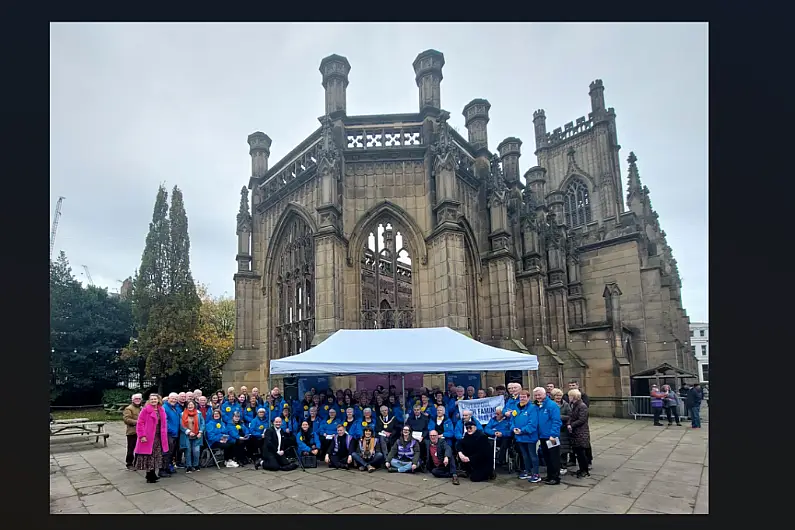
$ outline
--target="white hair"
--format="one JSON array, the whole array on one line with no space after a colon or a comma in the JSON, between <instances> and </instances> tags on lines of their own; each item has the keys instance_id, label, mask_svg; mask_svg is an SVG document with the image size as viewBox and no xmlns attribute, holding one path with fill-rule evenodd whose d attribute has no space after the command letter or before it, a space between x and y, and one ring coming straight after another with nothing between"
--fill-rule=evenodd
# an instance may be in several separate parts
<instances>
[{"instance_id":1,"label":"white hair","mask_svg":"<svg viewBox=\"0 0 795 530\"><path fill-rule=\"evenodd\" d=\"M172 397L179 397L178 393L172 392L168 395L169 400Z\"/></svg>"},{"instance_id":2,"label":"white hair","mask_svg":"<svg viewBox=\"0 0 795 530\"><path fill-rule=\"evenodd\" d=\"M194 390L194 395L199 395L200 397L203 393L202 390L198 389Z\"/></svg>"},{"instance_id":3,"label":"white hair","mask_svg":"<svg viewBox=\"0 0 795 530\"><path fill-rule=\"evenodd\" d=\"M367 407L363 409L363 413L366 412L368 412L372 413L372 409L369 407Z\"/></svg>"},{"instance_id":4,"label":"white hair","mask_svg":"<svg viewBox=\"0 0 795 530\"><path fill-rule=\"evenodd\" d=\"M228 386L227 393L230 392L235 392L235 387L231 386L229 388Z\"/></svg>"},{"instance_id":5,"label":"white hair","mask_svg":"<svg viewBox=\"0 0 795 530\"><path fill-rule=\"evenodd\" d=\"M131 400L140 399L142 399L142 394L140 393L136 393L131 396Z\"/></svg>"},{"instance_id":6,"label":"white hair","mask_svg":"<svg viewBox=\"0 0 795 530\"><path fill-rule=\"evenodd\" d=\"M502 406L498 406L495 408L495 412L500 412L500 414L503 410L503 407Z\"/></svg>"},{"instance_id":7,"label":"white hair","mask_svg":"<svg viewBox=\"0 0 795 530\"><path fill-rule=\"evenodd\" d=\"M463 410L462 412L462 416L466 414L470 415L470 416L472 415L472 411L470 410Z\"/></svg>"},{"instance_id":8,"label":"white hair","mask_svg":"<svg viewBox=\"0 0 795 530\"><path fill-rule=\"evenodd\" d=\"M546 393L546 389L542 387L537 387L533 389L533 393L539 392L539 391L544 393L545 395Z\"/></svg>"},{"instance_id":9,"label":"white hair","mask_svg":"<svg viewBox=\"0 0 795 530\"><path fill-rule=\"evenodd\" d=\"M456 386L455 389L457 391L465 391L465 388L462 386Z\"/></svg>"}]
</instances>

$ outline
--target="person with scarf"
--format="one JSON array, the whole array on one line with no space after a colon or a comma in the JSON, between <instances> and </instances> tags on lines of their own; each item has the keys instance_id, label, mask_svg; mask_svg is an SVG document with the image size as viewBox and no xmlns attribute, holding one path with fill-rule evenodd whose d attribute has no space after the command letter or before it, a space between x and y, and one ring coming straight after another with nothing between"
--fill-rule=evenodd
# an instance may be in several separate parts
<instances>
[{"instance_id":1,"label":"person with scarf","mask_svg":"<svg viewBox=\"0 0 795 530\"><path fill-rule=\"evenodd\" d=\"M390 450L395 440L398 436L400 425L396 417L392 414L390 414L390 408L386 405L382 405L380 408L380 413L376 421L376 431L377 437L383 441Z\"/></svg>"},{"instance_id":2,"label":"person with scarf","mask_svg":"<svg viewBox=\"0 0 795 530\"><path fill-rule=\"evenodd\" d=\"M333 437L329 446L329 449L325 456L325 460L329 468L347 469L353 466L353 460L352 456L355 449L355 440L346 432L345 427L341 424L337 424L336 434Z\"/></svg>"},{"instance_id":3,"label":"person with scarf","mask_svg":"<svg viewBox=\"0 0 795 530\"><path fill-rule=\"evenodd\" d=\"M242 409L242 418L245 424L248 426L257 414L258 406L255 396L249 396L248 401Z\"/></svg>"},{"instance_id":4,"label":"person with scarf","mask_svg":"<svg viewBox=\"0 0 795 530\"><path fill-rule=\"evenodd\" d=\"M385 455L386 451L383 442L374 437L372 426L368 426L363 429L363 435L356 445L355 451L352 456L353 461L359 466L360 471L364 471L373 472L385 462Z\"/></svg>"},{"instance_id":5,"label":"person with scarf","mask_svg":"<svg viewBox=\"0 0 795 530\"><path fill-rule=\"evenodd\" d=\"M260 406L257 411L256 415L248 425L249 437L247 444L247 449L249 454L256 462L260 460L265 436L265 430L269 427L270 423L268 419L266 409Z\"/></svg>"},{"instance_id":6,"label":"person with scarf","mask_svg":"<svg viewBox=\"0 0 795 530\"><path fill-rule=\"evenodd\" d=\"M512 405L511 418L511 429L520 452L524 469L520 474L518 478L534 483L541 481L538 471L538 459L536 449L536 445L538 441L538 416L529 403L530 399L529 391L523 389L518 392L518 405Z\"/></svg>"},{"instance_id":7,"label":"person with scarf","mask_svg":"<svg viewBox=\"0 0 795 530\"><path fill-rule=\"evenodd\" d=\"M304 420L301 425L297 438L297 444L299 455L303 456L312 455L317 456L321 446L319 437L312 424L309 420Z\"/></svg>"},{"instance_id":8,"label":"person with scarf","mask_svg":"<svg viewBox=\"0 0 795 530\"><path fill-rule=\"evenodd\" d=\"M337 430L337 426L341 424L341 422L337 417L337 413L336 408L332 407L327 410L328 415L327 420L321 421L319 435L321 442L321 450L325 455L328 451L330 445Z\"/></svg>"},{"instance_id":9,"label":"person with scarf","mask_svg":"<svg viewBox=\"0 0 795 530\"><path fill-rule=\"evenodd\" d=\"M345 412L346 413L342 423L343 427L345 427L347 433L355 440L361 439L363 429L360 421L355 418L354 411L353 407L348 407Z\"/></svg>"},{"instance_id":10,"label":"person with scarf","mask_svg":"<svg viewBox=\"0 0 795 530\"><path fill-rule=\"evenodd\" d=\"M455 463L454 453L441 435L434 429L429 432L429 438L427 442L426 452L428 455L428 462L427 467L433 476L439 478L452 478L452 485L460 485ZM444 409L443 404L437 408Z\"/></svg>"},{"instance_id":11,"label":"person with scarf","mask_svg":"<svg viewBox=\"0 0 795 530\"><path fill-rule=\"evenodd\" d=\"M284 437L282 434L281 425L282 421L281 417L276 417L272 426L267 429L265 435L265 441L263 445L261 465L264 471L291 471L297 467L296 462L289 462L285 456L285 448L283 447Z\"/></svg>"},{"instance_id":12,"label":"person with scarf","mask_svg":"<svg viewBox=\"0 0 795 530\"><path fill-rule=\"evenodd\" d=\"M246 465L247 461L245 450L247 443L250 438L248 428L242 421L240 410L233 413L232 421L227 426L226 432L230 440L234 445L232 449L233 459L240 467Z\"/></svg>"},{"instance_id":13,"label":"person with scarf","mask_svg":"<svg viewBox=\"0 0 795 530\"><path fill-rule=\"evenodd\" d=\"M194 401L187 401L185 410L182 415L180 437L180 447L185 451L185 457L186 473L190 473L199 470L199 458L202 441L202 436L205 430L205 421L204 417L197 408Z\"/></svg>"},{"instance_id":14,"label":"person with scarf","mask_svg":"<svg viewBox=\"0 0 795 530\"><path fill-rule=\"evenodd\" d=\"M512 441L512 432L509 418L503 414L503 407L498 405L495 409L495 416L491 418L484 428L484 433L488 436L493 437L497 446L497 460L496 464L500 466L506 463L506 453L509 446Z\"/></svg>"},{"instance_id":15,"label":"person with scarf","mask_svg":"<svg viewBox=\"0 0 795 530\"><path fill-rule=\"evenodd\" d=\"M477 422L470 420L465 423L466 434L462 440L457 444L458 452L458 456L461 463L461 470L459 474L464 477L468 476L472 482L479 482L488 480L494 476L493 461L493 450L486 435L481 429L477 429Z\"/></svg>"},{"instance_id":16,"label":"person with scarf","mask_svg":"<svg viewBox=\"0 0 795 530\"><path fill-rule=\"evenodd\" d=\"M135 469L146 471L146 481L153 484L159 480L155 471L164 467L164 455L169 452L169 442L166 413L160 402L159 394L154 393L149 396L147 404L141 409L136 426L137 441L135 448Z\"/></svg>"},{"instance_id":17,"label":"person with scarf","mask_svg":"<svg viewBox=\"0 0 795 530\"><path fill-rule=\"evenodd\" d=\"M387 457L387 460L385 465L389 472L412 473L418 469L420 458L420 454L419 443L413 438L411 429L408 425L404 425L400 436L392 446Z\"/></svg>"},{"instance_id":18,"label":"person with scarf","mask_svg":"<svg viewBox=\"0 0 795 530\"><path fill-rule=\"evenodd\" d=\"M127 448L126 459L126 469L133 470L134 457L137 438L136 428L139 415L142 408L142 394L137 393L132 395L131 400L131 404L126 407L123 412L123 421L126 427Z\"/></svg>"},{"instance_id":19,"label":"person with scarf","mask_svg":"<svg viewBox=\"0 0 795 530\"><path fill-rule=\"evenodd\" d=\"M225 466L231 468L239 466L231 459L236 440L231 439L227 431L227 426L223 421L220 409L216 409L211 412L212 416L205 426L206 431L205 434L208 445L213 449L222 449L224 453L224 458Z\"/></svg>"}]
</instances>

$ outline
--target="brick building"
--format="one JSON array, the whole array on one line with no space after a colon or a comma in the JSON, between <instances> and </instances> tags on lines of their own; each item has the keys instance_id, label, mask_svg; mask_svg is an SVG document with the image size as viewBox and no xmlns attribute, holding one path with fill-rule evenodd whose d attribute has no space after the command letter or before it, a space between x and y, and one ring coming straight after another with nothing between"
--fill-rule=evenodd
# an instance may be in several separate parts
<instances>
[{"instance_id":1,"label":"brick building","mask_svg":"<svg viewBox=\"0 0 795 530\"><path fill-rule=\"evenodd\" d=\"M632 391L631 375L665 363L692 374L698 367L689 345L689 319L682 305L677 265L639 174L636 155L630 153L625 207L614 109L606 107L602 80L590 84L591 113L548 132L544 110L534 112L533 125L536 165L520 176L521 139L507 138L491 151L487 131L490 103L476 98L463 108L468 138L461 137L450 125L440 97L444 54L428 49L413 62L419 94L418 113L351 116L346 113L346 89L351 66L345 57L330 55L320 65L326 107L318 128L275 165L269 165L271 139L259 131L248 136L253 173L241 193L235 297L237 303L236 350L224 369L224 385L267 386L268 360L302 352L342 328L449 326L488 344L537 355L541 366L536 374L522 374L526 386L579 379L599 414L619 414ZM483 385L503 384L510 373L483 373ZM425 386L444 385L443 374L425 374ZM355 386L355 378L333 378L334 387Z\"/></svg>"}]
</instances>

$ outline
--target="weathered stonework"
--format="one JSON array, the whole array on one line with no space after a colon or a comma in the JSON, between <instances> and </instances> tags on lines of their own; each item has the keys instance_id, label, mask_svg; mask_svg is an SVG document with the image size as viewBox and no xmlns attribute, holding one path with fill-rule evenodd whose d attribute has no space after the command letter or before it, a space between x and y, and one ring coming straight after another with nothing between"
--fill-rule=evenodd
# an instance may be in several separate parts
<instances>
[{"instance_id":1,"label":"weathered stonework","mask_svg":"<svg viewBox=\"0 0 795 530\"><path fill-rule=\"evenodd\" d=\"M315 132L269 169L271 139L260 132L249 136L253 169L238 212L238 272L235 276L237 311L235 353L224 368L223 385L267 387L269 360L306 350L341 328L418 327L448 326L494 346L538 355L539 372L523 376L524 385L553 383L564 388L568 379L577 378L591 397L599 398L599 413L618 415L633 390L631 374L666 363L697 374L697 362L689 350L689 320L682 306L678 270L645 187L641 185L635 154L630 154L626 206L623 199L614 110L604 106L604 85L598 80L590 85L592 113L547 133L544 110L533 114L537 164L520 178L521 139L507 137L492 154L488 147L489 101L477 98L464 107L468 141L448 126L449 113L442 108L441 85L444 55L431 49L420 54L414 64L419 94L418 113L348 117L345 93L351 68L346 58L334 55L321 62L322 83L326 91L326 112ZM506 373L482 373L483 385L505 384ZM425 374L425 385L444 385L441 374ZM335 386L355 386L356 377L340 377L333 380Z\"/></svg>"}]
</instances>

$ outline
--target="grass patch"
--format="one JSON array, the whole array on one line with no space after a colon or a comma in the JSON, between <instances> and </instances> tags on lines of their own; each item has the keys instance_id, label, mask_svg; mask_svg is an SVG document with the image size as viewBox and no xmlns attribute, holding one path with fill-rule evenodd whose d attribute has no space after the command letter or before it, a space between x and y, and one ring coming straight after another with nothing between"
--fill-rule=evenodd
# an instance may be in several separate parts
<instances>
[{"instance_id":1,"label":"grass patch","mask_svg":"<svg viewBox=\"0 0 795 530\"><path fill-rule=\"evenodd\" d=\"M103 421L107 422L116 421L121 421L123 417L119 414L106 414L103 408L95 408L90 409L57 410L51 412L53 419L57 420L81 418L86 418L90 421Z\"/></svg>"}]
</instances>

